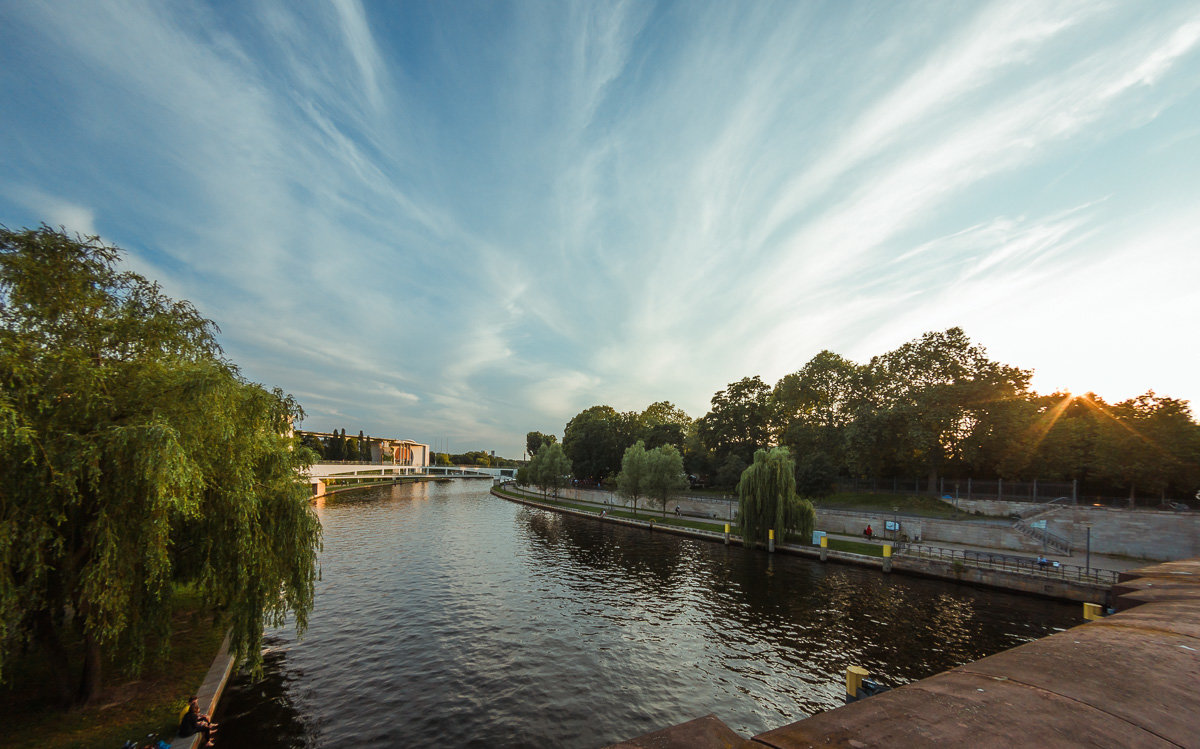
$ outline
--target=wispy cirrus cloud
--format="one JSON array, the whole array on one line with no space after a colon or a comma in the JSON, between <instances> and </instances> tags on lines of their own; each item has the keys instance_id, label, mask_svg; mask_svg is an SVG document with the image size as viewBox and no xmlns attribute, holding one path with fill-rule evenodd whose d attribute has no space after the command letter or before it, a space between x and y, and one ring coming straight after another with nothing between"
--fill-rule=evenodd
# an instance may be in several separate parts
<instances>
[{"instance_id":1,"label":"wispy cirrus cloud","mask_svg":"<svg viewBox=\"0 0 1200 749\"><path fill-rule=\"evenodd\" d=\"M624 410L669 398L699 416L713 391L746 374L780 377L825 347L862 359L932 329L958 324L1011 363L1067 374L1087 353L1151 328L1165 315L1196 324L1195 295L1177 281L1190 269L1199 187L1185 175L1199 167L1200 14L1191 5L1072 2L945 4L924 8L853 3L490 5L466 15L449 6L368 6L354 0L190 6L115 0L101 3L8 5L0 9L0 70L0 95L13 104L0 113L0 219L10 226L43 221L98 234L131 250L133 265L218 321L225 347L250 376L298 393L308 408L310 425L435 439L445 446L519 454L525 430L557 431L578 410L602 401ZM1160 337L1141 337L1162 343L1154 370L1103 366L1113 392L1183 382L1199 362ZM1089 329L1079 311L1119 295L1140 262L1162 269L1159 295L1134 294L1135 306L1105 305L1104 330Z\"/></svg>"}]
</instances>

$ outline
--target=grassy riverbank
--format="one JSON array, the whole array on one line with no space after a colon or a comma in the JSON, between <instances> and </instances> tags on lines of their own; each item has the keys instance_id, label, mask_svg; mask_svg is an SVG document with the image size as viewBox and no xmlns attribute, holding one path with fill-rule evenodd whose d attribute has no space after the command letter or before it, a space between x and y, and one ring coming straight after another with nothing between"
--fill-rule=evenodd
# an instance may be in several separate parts
<instances>
[{"instance_id":1,"label":"grassy riverbank","mask_svg":"<svg viewBox=\"0 0 1200 749\"><path fill-rule=\"evenodd\" d=\"M828 509L886 513L897 512L904 514L943 519L966 520L978 520L990 517L958 510L952 505L936 497L860 492L844 492L824 497L814 501L815 506Z\"/></svg>"},{"instance_id":2,"label":"grassy riverbank","mask_svg":"<svg viewBox=\"0 0 1200 749\"><path fill-rule=\"evenodd\" d=\"M175 595L170 655L163 661L148 661L140 676L131 677L106 664L103 688L89 707L67 711L55 705L50 668L39 651L32 651L5 664L5 685L0 688L0 719L4 736L3 745L11 749L43 749L47 747L81 749L115 749L129 739L143 739L152 731L169 740L174 737L180 713L203 679L222 642L227 627L202 610L201 601L187 590ZM152 653L157 643L147 643L147 651Z\"/></svg>"}]
</instances>

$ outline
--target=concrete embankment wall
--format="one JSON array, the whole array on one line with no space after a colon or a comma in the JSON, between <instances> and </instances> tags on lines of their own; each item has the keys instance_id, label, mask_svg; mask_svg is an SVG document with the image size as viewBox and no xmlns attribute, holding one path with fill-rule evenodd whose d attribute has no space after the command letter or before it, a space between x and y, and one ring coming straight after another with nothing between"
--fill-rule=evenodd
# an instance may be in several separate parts
<instances>
[{"instance_id":1,"label":"concrete embankment wall","mask_svg":"<svg viewBox=\"0 0 1200 749\"><path fill-rule=\"evenodd\" d=\"M1048 530L1070 541L1077 556L1084 553L1088 543L1088 526L1092 527L1090 546L1093 553L1117 555L1160 561L1200 556L1200 512L1174 512L1068 506L1051 507L1036 519L1046 521ZM1015 531L1008 520L948 520L900 516L903 531L911 538L918 537L925 543L944 542L1026 552L1039 551L1040 544ZM832 510L817 508L817 528L833 533L859 535L868 524L880 535L885 521L893 519L893 513ZM977 508L966 508L994 514L1029 512L1039 506L1030 504L976 500ZM960 508L968 504L966 500L959 500Z\"/></svg>"},{"instance_id":2,"label":"concrete embankment wall","mask_svg":"<svg viewBox=\"0 0 1200 749\"><path fill-rule=\"evenodd\" d=\"M950 562L901 556L892 557L892 571L915 575L1079 602L1107 603L1107 587L1092 583L1025 574L998 569L982 569L954 564ZM721 534L662 524L654 524L609 516L603 521L718 542L724 540ZM884 563L883 558L833 550L826 550L827 561L881 569ZM597 519L597 514L542 503L535 497L513 497L494 488L492 493L507 500L562 513ZM822 554L816 547L779 544L776 552L818 559ZM730 544L742 545L741 537L734 535L730 537Z\"/></svg>"},{"instance_id":3,"label":"concrete embankment wall","mask_svg":"<svg viewBox=\"0 0 1200 749\"><path fill-rule=\"evenodd\" d=\"M1033 549L1020 543L1023 536L1013 530L1011 521L960 521L918 517L900 516L901 528L907 538L927 543L942 542L1022 551ZM867 525L871 525L877 536L886 537L884 522L894 518L893 513L833 510L817 508L816 528L830 533L860 536Z\"/></svg>"},{"instance_id":4,"label":"concrete embankment wall","mask_svg":"<svg viewBox=\"0 0 1200 749\"><path fill-rule=\"evenodd\" d=\"M1200 558L1129 571L1112 590L1119 613L744 740L712 715L614 745L612 749L674 749L840 747L970 746L975 747L1200 747L1197 731L1200 709L1200 599Z\"/></svg>"},{"instance_id":5,"label":"concrete embankment wall","mask_svg":"<svg viewBox=\"0 0 1200 749\"><path fill-rule=\"evenodd\" d=\"M999 502L992 500L959 500L956 505L964 511L998 515L1027 515L1041 507L1047 511L1036 516L1036 520L1045 520L1049 531L1068 539L1081 552L1087 543L1090 525L1091 549L1095 553L1119 555L1162 561L1200 556L1200 512L1179 512L1144 509L1123 509L1085 505L1036 505L1031 503Z\"/></svg>"}]
</instances>

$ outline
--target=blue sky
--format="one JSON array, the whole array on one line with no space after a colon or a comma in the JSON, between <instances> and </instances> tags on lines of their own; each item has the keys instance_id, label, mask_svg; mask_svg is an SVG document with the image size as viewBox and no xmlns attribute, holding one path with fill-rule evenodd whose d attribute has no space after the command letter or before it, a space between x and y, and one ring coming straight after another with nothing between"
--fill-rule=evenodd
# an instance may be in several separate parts
<instances>
[{"instance_id":1,"label":"blue sky","mask_svg":"<svg viewBox=\"0 0 1200 749\"><path fill-rule=\"evenodd\" d=\"M12 228L46 223L100 236L128 250L130 264L220 324L222 346L250 378L295 393L309 414L303 426L415 438L450 450L486 449L517 457L529 429L557 432L580 409L602 402L627 411L666 398L698 418L725 383L756 373L772 383L826 348L863 362L925 332L958 325L1000 361L1034 369L1036 390L1093 390L1111 401L1153 390L1197 402L1200 391L1200 4L1193 2L643 2L593 3L123 2L0 0L0 221Z\"/></svg>"}]
</instances>

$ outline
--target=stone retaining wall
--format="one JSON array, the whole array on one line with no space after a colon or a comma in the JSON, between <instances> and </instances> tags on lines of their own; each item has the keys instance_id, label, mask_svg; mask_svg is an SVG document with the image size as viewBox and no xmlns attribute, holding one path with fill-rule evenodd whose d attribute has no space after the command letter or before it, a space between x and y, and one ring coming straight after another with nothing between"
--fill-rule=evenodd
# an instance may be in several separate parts
<instances>
[{"instance_id":1,"label":"stone retaining wall","mask_svg":"<svg viewBox=\"0 0 1200 749\"><path fill-rule=\"evenodd\" d=\"M1091 552L1099 554L1118 555L1160 561L1200 556L1200 513L1190 512L1174 513L1155 511L1069 506L1060 506L1035 519L1046 521L1047 530L1069 540L1073 544L1075 556L1084 554L1088 543L1088 527L1091 527ZM948 520L902 516L898 517L909 539L919 538L926 543L940 542L979 546L1029 553L1041 551L1041 545L1017 532L1005 521ZM860 535L868 523L878 535L884 536L884 521L893 519L893 513L831 510L817 508L817 529L839 534ZM1031 506L1026 502L1023 506L1027 511ZM1004 503L1021 507L1021 503Z\"/></svg>"},{"instance_id":2,"label":"stone retaining wall","mask_svg":"<svg viewBox=\"0 0 1200 749\"><path fill-rule=\"evenodd\" d=\"M1036 505L1031 503L999 502L992 500L958 500L957 505L961 510L1003 515L1028 513L1038 507L1045 507L1047 511L1033 519L1046 521L1048 530L1069 540L1079 552L1083 552L1088 542L1088 527L1091 527L1091 549L1094 553L1119 555L1163 561L1200 556L1200 512L1178 512L1142 509L1123 509L1085 505Z\"/></svg>"},{"instance_id":3,"label":"stone retaining wall","mask_svg":"<svg viewBox=\"0 0 1200 749\"><path fill-rule=\"evenodd\" d=\"M1035 552L1041 549L1011 528L1011 524L1001 521L960 521L904 516L900 516L901 530L910 540L933 544L941 542L977 546L1023 552ZM896 516L887 512L867 512L817 509L816 529L843 535L861 535L866 525L871 525L876 535L887 539L891 535L885 531L885 521L891 520Z\"/></svg>"}]
</instances>

